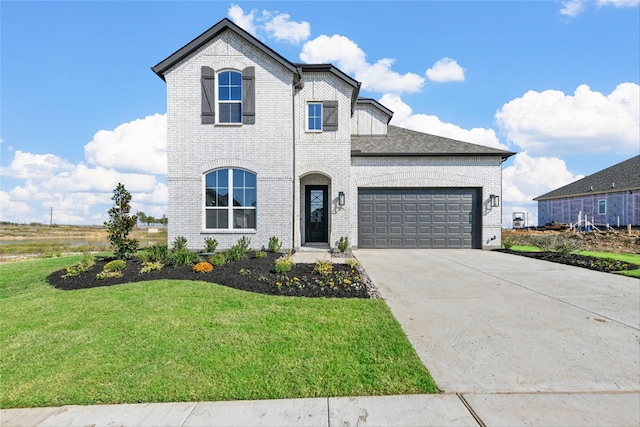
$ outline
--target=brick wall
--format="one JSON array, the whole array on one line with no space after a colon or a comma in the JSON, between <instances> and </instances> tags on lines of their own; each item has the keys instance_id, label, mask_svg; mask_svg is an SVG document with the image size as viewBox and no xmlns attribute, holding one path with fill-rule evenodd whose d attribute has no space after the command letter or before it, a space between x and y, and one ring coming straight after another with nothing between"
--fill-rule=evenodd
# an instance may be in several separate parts
<instances>
[{"instance_id":1,"label":"brick wall","mask_svg":"<svg viewBox=\"0 0 640 427\"><path fill-rule=\"evenodd\" d=\"M168 140L169 244L179 235L187 238L189 249L203 249L206 236L218 240L220 249L233 245L242 235L252 238L252 247L257 248L267 244L270 236L277 236L283 243L283 248L292 247L293 170L291 161L293 150L293 123L292 73L233 32L224 32L210 44L203 47L178 64L166 74L167 90ZM257 217L255 230L234 230L214 231L204 229L204 174L216 168L242 168L257 173ZM225 69L241 70L249 66L255 66L256 121L254 125L201 125L200 66L208 66L218 71Z\"/></svg>"}]
</instances>

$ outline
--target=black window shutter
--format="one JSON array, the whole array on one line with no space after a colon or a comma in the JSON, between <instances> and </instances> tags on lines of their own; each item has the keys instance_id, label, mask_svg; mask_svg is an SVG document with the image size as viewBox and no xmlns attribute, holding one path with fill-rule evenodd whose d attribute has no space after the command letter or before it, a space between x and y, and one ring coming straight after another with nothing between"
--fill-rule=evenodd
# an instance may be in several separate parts
<instances>
[{"instance_id":1,"label":"black window shutter","mask_svg":"<svg viewBox=\"0 0 640 427\"><path fill-rule=\"evenodd\" d=\"M323 101L323 109L322 113L323 127L323 131L338 131L338 101Z\"/></svg>"},{"instance_id":2,"label":"black window shutter","mask_svg":"<svg viewBox=\"0 0 640 427\"><path fill-rule=\"evenodd\" d=\"M248 67L243 70L242 76L243 103L242 108L242 120L243 124L255 124L255 67Z\"/></svg>"},{"instance_id":3,"label":"black window shutter","mask_svg":"<svg viewBox=\"0 0 640 427\"><path fill-rule=\"evenodd\" d=\"M201 124L215 124L215 71L211 68L206 66L202 66L201 69L202 107L201 105Z\"/></svg>"}]
</instances>

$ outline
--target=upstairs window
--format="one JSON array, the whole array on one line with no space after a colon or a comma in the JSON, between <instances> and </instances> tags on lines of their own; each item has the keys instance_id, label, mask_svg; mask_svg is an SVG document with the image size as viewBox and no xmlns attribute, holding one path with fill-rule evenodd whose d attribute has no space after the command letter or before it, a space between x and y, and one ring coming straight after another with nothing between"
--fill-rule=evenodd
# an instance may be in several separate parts
<instances>
[{"instance_id":1,"label":"upstairs window","mask_svg":"<svg viewBox=\"0 0 640 427\"><path fill-rule=\"evenodd\" d=\"M338 101L324 101L322 102L311 102L307 103L306 122L307 120L306 130L310 132L317 132L338 131Z\"/></svg>"},{"instance_id":2,"label":"upstairs window","mask_svg":"<svg viewBox=\"0 0 640 427\"><path fill-rule=\"evenodd\" d=\"M239 71L224 71L217 74L213 68L206 66L201 66L201 125L214 125L218 123L225 123L255 125L255 67L251 66Z\"/></svg>"},{"instance_id":3,"label":"upstairs window","mask_svg":"<svg viewBox=\"0 0 640 427\"><path fill-rule=\"evenodd\" d=\"M322 131L322 103L308 103L307 126L307 131Z\"/></svg>"},{"instance_id":4,"label":"upstairs window","mask_svg":"<svg viewBox=\"0 0 640 427\"><path fill-rule=\"evenodd\" d=\"M205 177L205 228L210 229L255 229L256 221L257 193L256 188L256 174L251 172L239 169L220 169L208 173Z\"/></svg>"},{"instance_id":5,"label":"upstairs window","mask_svg":"<svg viewBox=\"0 0 640 427\"><path fill-rule=\"evenodd\" d=\"M242 73L234 71L225 71L218 74L218 101L219 123L242 123Z\"/></svg>"}]
</instances>

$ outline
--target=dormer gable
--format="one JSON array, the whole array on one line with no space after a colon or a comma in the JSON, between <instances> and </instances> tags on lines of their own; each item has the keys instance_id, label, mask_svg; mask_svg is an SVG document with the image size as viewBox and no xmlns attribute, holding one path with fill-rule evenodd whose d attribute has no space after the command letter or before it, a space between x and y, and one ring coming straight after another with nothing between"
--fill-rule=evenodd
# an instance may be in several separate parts
<instances>
[{"instance_id":1,"label":"dormer gable","mask_svg":"<svg viewBox=\"0 0 640 427\"><path fill-rule=\"evenodd\" d=\"M356 104L355 109L352 115L351 124L351 135L387 135L387 126L393 116L393 112L379 102L369 98L358 98Z\"/></svg>"}]
</instances>

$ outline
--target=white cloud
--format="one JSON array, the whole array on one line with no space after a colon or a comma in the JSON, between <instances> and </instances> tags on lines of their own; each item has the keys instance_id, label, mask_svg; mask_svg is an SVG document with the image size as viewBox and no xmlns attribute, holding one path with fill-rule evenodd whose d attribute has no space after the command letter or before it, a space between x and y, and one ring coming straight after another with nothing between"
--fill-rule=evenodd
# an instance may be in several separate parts
<instances>
[{"instance_id":1,"label":"white cloud","mask_svg":"<svg viewBox=\"0 0 640 427\"><path fill-rule=\"evenodd\" d=\"M255 17L255 13L256 12L252 11L245 15L243 10L239 5L232 4L228 10L228 15L234 23L245 30L251 34L255 36L256 34L256 27L254 23Z\"/></svg>"},{"instance_id":2,"label":"white cloud","mask_svg":"<svg viewBox=\"0 0 640 427\"><path fill-rule=\"evenodd\" d=\"M278 41L285 41L294 44L299 44L308 39L310 35L310 24L305 21L298 22L292 21L290 15L286 13L282 13L265 10L260 14L255 10L245 14L244 10L238 5L232 4L228 11L228 15L231 20L239 26L251 34L257 37L262 33L266 33L270 37Z\"/></svg>"},{"instance_id":3,"label":"white cloud","mask_svg":"<svg viewBox=\"0 0 640 427\"><path fill-rule=\"evenodd\" d=\"M528 203L533 202L533 198L570 183L582 178L582 175L574 175L568 170L564 160L556 157L535 157L531 156L525 151L515 155L513 159L513 164L503 170L503 198L513 203Z\"/></svg>"},{"instance_id":4,"label":"white cloud","mask_svg":"<svg viewBox=\"0 0 640 427\"><path fill-rule=\"evenodd\" d=\"M500 143L493 129L475 128L468 130L453 124L443 122L436 116L421 114L414 114L410 106L403 102L401 98L396 95L386 94L378 101L388 108L395 112L390 124L418 131L441 136L458 140L505 150L508 150L508 147Z\"/></svg>"},{"instance_id":5,"label":"white cloud","mask_svg":"<svg viewBox=\"0 0 640 427\"><path fill-rule=\"evenodd\" d=\"M532 155L551 153L555 155L578 153L602 153L637 154L640 137L640 86L633 83L622 83L610 94L606 96L583 85L579 86L573 95L565 95L562 91L550 90L542 92L529 91L521 97L507 103L495 115L498 125L510 140Z\"/></svg>"},{"instance_id":6,"label":"white cloud","mask_svg":"<svg viewBox=\"0 0 640 427\"><path fill-rule=\"evenodd\" d=\"M326 35L322 35L305 43L300 54L300 59L306 63L332 63L345 72L354 76L357 80L362 82L362 89L379 92L406 93L419 92L424 84L425 78L413 73L400 74L390 69L395 59L383 58L372 64L368 63L364 51L353 41L342 35L334 35L330 37Z\"/></svg>"},{"instance_id":7,"label":"white cloud","mask_svg":"<svg viewBox=\"0 0 640 427\"><path fill-rule=\"evenodd\" d=\"M264 24L265 30L275 39L289 42L293 44L299 44L308 39L310 35L310 24L305 21L300 22L290 21L290 14L282 13L283 14L278 14Z\"/></svg>"},{"instance_id":8,"label":"white cloud","mask_svg":"<svg viewBox=\"0 0 640 427\"><path fill-rule=\"evenodd\" d=\"M465 80L464 68L459 65L456 60L449 58L443 58L438 61L430 68L426 70L426 75L431 81L438 82L463 81Z\"/></svg>"},{"instance_id":9,"label":"white cloud","mask_svg":"<svg viewBox=\"0 0 640 427\"><path fill-rule=\"evenodd\" d=\"M512 212L530 212L528 225L537 225L537 202L533 201L533 198L568 184L584 177L583 175L575 175L567 169L566 163L562 159L555 157L532 157L525 151L514 156L512 165L505 168L502 175L503 207L503 225L510 227Z\"/></svg>"},{"instance_id":10,"label":"white cloud","mask_svg":"<svg viewBox=\"0 0 640 427\"><path fill-rule=\"evenodd\" d=\"M640 0L598 0L597 2L598 6L603 6L612 5L619 8L624 7L634 7L640 5Z\"/></svg>"},{"instance_id":11,"label":"white cloud","mask_svg":"<svg viewBox=\"0 0 640 427\"><path fill-rule=\"evenodd\" d=\"M10 194L4 191L0 191L0 221L15 221L14 218L27 218L27 216L31 214L31 209L28 204L22 201L15 201ZM21 222L32 222L29 220L24 220Z\"/></svg>"},{"instance_id":12,"label":"white cloud","mask_svg":"<svg viewBox=\"0 0 640 427\"><path fill-rule=\"evenodd\" d=\"M167 174L166 139L166 115L156 114L120 125L114 130L101 130L95 134L92 141L85 146L85 156L89 164L126 171L132 171L153 174Z\"/></svg>"},{"instance_id":13,"label":"white cloud","mask_svg":"<svg viewBox=\"0 0 640 427\"><path fill-rule=\"evenodd\" d=\"M562 2L562 9L560 10L560 14L571 17L575 17L584 10L584 0L571 0Z\"/></svg>"},{"instance_id":14,"label":"white cloud","mask_svg":"<svg viewBox=\"0 0 640 427\"><path fill-rule=\"evenodd\" d=\"M5 167L0 167L0 175L20 179L41 178L45 178L62 171L67 171L72 169L73 165L52 154L35 154L24 152L19 150L14 153L13 159L9 166Z\"/></svg>"},{"instance_id":15,"label":"white cloud","mask_svg":"<svg viewBox=\"0 0 640 427\"><path fill-rule=\"evenodd\" d=\"M570 0L562 2L562 8L559 14L573 18L585 10L586 6L594 4L598 7L613 6L617 8L630 7L635 7L640 5L640 0L599 0L596 2L591 2L584 0Z\"/></svg>"}]
</instances>

